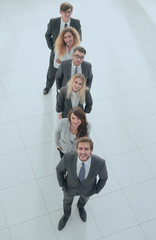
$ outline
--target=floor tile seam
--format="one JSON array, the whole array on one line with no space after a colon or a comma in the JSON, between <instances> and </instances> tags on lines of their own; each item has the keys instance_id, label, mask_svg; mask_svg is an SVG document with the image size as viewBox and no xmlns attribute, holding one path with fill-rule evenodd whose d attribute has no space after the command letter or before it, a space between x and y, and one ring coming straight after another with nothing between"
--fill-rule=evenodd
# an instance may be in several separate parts
<instances>
[{"instance_id":1,"label":"floor tile seam","mask_svg":"<svg viewBox=\"0 0 156 240\"><path fill-rule=\"evenodd\" d=\"M107 159L107 155L104 151L101 145L100 145L98 140L96 136L94 131L92 129L91 131L93 135L93 137L94 139L92 140L96 139L98 146L104 155L104 158Z\"/></svg>"},{"instance_id":2,"label":"floor tile seam","mask_svg":"<svg viewBox=\"0 0 156 240\"><path fill-rule=\"evenodd\" d=\"M13 120L9 121L10 122L0 123L0 128L2 126L9 125L13 123L19 124L21 122L28 120L33 119L37 117L37 118L40 117L44 117L48 116L51 123L52 123L53 127L54 127L53 121L52 120L49 114L50 113L38 114L27 117L19 119L14 119L15 118L13 111L10 106L9 107L11 110L11 115L12 113Z\"/></svg>"},{"instance_id":3,"label":"floor tile seam","mask_svg":"<svg viewBox=\"0 0 156 240\"><path fill-rule=\"evenodd\" d=\"M0 154L1 157L2 155L2 157L12 153L20 152L23 151L30 150L37 147L41 147L43 145L51 144L51 143L55 144L54 141L55 140L51 141L48 141L41 144L39 144L27 147L24 147L20 149L7 152Z\"/></svg>"},{"instance_id":4,"label":"floor tile seam","mask_svg":"<svg viewBox=\"0 0 156 240\"><path fill-rule=\"evenodd\" d=\"M48 206L44 197L44 195L40 186L39 181L36 177L36 183L37 181L38 188L40 192L44 205L46 209L47 213L48 216L52 227L56 237L57 239L57 236L53 223L51 219L50 214L48 207Z\"/></svg>"},{"instance_id":5,"label":"floor tile seam","mask_svg":"<svg viewBox=\"0 0 156 240\"><path fill-rule=\"evenodd\" d=\"M128 67L123 65L123 64L118 56L118 54L116 52L117 49L120 50L125 49L125 47L119 47L121 48L114 49L112 51L115 56L116 56L120 63L124 70L125 69L126 70L133 67L133 65L129 64L129 66ZM135 66L137 67L147 65L148 62L150 64L149 60L148 59L139 47L140 52L142 53L145 58L147 62L147 63L137 63ZM132 47L130 46L135 47L137 46L138 48L137 43L135 43L131 45L128 47ZM127 47L126 48L127 50Z\"/></svg>"},{"instance_id":6,"label":"floor tile seam","mask_svg":"<svg viewBox=\"0 0 156 240\"><path fill-rule=\"evenodd\" d=\"M123 190L123 194L126 200L128 205L132 212L135 218L138 223L138 224L140 227L140 229L145 238L145 239L149 240L145 234L141 226L142 224L142 222L140 222L136 214L135 213L134 209L133 211L133 207L132 207L130 202L129 201L129 200L126 195L124 191Z\"/></svg>"},{"instance_id":7,"label":"floor tile seam","mask_svg":"<svg viewBox=\"0 0 156 240\"><path fill-rule=\"evenodd\" d=\"M26 146L23 138L18 124L20 122L22 122L22 119L21 121L17 121L16 118L14 123L16 126L17 131L20 137L20 139L23 145L23 149L25 150L28 148ZM13 116L13 119L14 117L15 119L14 114L9 101L8 98L6 98L8 103L11 110L11 112ZM49 114L44 114L47 115L50 121L51 121ZM43 116L45 115L40 115L40 117ZM27 120L29 119L31 118L27 118ZM35 118L34 116L33 118Z\"/></svg>"},{"instance_id":8,"label":"floor tile seam","mask_svg":"<svg viewBox=\"0 0 156 240\"><path fill-rule=\"evenodd\" d=\"M93 201L102 197L103 199L103 197L111 195L117 193L122 193L126 190L131 189L129 188L134 188L142 185L148 183L156 181L156 178L152 178L154 179L149 179L135 184L125 187L121 187L119 183L120 189L117 189L110 192L103 193L102 195L98 195L95 197L89 200L92 201Z\"/></svg>"},{"instance_id":9,"label":"floor tile seam","mask_svg":"<svg viewBox=\"0 0 156 240\"><path fill-rule=\"evenodd\" d=\"M145 58L148 63L151 64L152 62L156 62L155 61L151 61L149 56L147 55L146 57L146 55L141 47L142 46L138 46L139 49ZM145 44L141 44L144 45L148 43L143 43ZM150 42L149 42L150 44L152 43ZM156 44L156 41L154 41L155 42Z\"/></svg>"},{"instance_id":10,"label":"floor tile seam","mask_svg":"<svg viewBox=\"0 0 156 240\"><path fill-rule=\"evenodd\" d=\"M118 156L123 155L127 153L132 153L130 152L138 151L143 160L143 161L147 167L151 174L151 176L154 176L150 179L154 179L156 177L150 166L144 157L141 151L141 149L145 148L144 147L142 148L136 148L136 150L132 150L126 151L122 153L113 155L107 156L107 163L109 163L111 169L113 170L111 171L114 171L111 166L110 162L109 162L110 158L112 158ZM151 146L154 144L150 145Z\"/></svg>"},{"instance_id":11,"label":"floor tile seam","mask_svg":"<svg viewBox=\"0 0 156 240\"><path fill-rule=\"evenodd\" d=\"M148 112L150 113L142 114L142 116L134 117L130 119L126 120L123 119L121 113L120 115L120 110L119 112L112 100L112 99L111 97L110 101L113 107L121 120L121 121L125 122L138 119L143 117L146 116L151 115L151 111ZM148 109L149 111L149 108Z\"/></svg>"},{"instance_id":12,"label":"floor tile seam","mask_svg":"<svg viewBox=\"0 0 156 240\"><path fill-rule=\"evenodd\" d=\"M20 92L9 94L7 94L7 92L5 97L9 98L13 97L20 96L28 94L31 94L32 92L32 94L36 92L38 95L38 90L39 89L35 88L30 90L24 90L23 92L23 90ZM3 86L3 83L2 84Z\"/></svg>"},{"instance_id":13,"label":"floor tile seam","mask_svg":"<svg viewBox=\"0 0 156 240\"><path fill-rule=\"evenodd\" d=\"M141 150L142 149L144 148L139 148L138 151L140 155L144 161L144 162L146 165L148 169L153 177L154 178L156 178L156 174L155 176L154 172L148 163L148 162L144 156ZM153 144L152 143L152 145L153 145Z\"/></svg>"},{"instance_id":14,"label":"floor tile seam","mask_svg":"<svg viewBox=\"0 0 156 240\"><path fill-rule=\"evenodd\" d=\"M95 218L93 213L92 212L91 208L88 203L87 205L90 211L90 213L94 222L94 224L96 227L98 231L98 233L100 236L100 238L102 238L102 234L100 230L100 228L97 223L96 220L96 218Z\"/></svg>"},{"instance_id":15,"label":"floor tile seam","mask_svg":"<svg viewBox=\"0 0 156 240\"><path fill-rule=\"evenodd\" d=\"M5 229L7 229L10 237L12 239L10 231L9 226L7 219L7 218L4 207L3 206L2 200L0 198L0 206L1 206L4 218L5 219L6 227Z\"/></svg>"},{"instance_id":16,"label":"floor tile seam","mask_svg":"<svg viewBox=\"0 0 156 240\"><path fill-rule=\"evenodd\" d=\"M11 230L13 228L21 225L27 223L36 219L41 219L39 218L45 217L49 215L47 212L46 214L42 214L36 217L33 217L29 219L21 221L21 222L16 223L9 225L8 226L9 229Z\"/></svg>"},{"instance_id":17,"label":"floor tile seam","mask_svg":"<svg viewBox=\"0 0 156 240\"><path fill-rule=\"evenodd\" d=\"M35 119L37 117L43 117L48 116L50 121L49 113L47 111L46 113L40 114L38 114L31 116L19 119L15 119L15 122L19 123L23 121L25 121L31 119Z\"/></svg>"},{"instance_id":18,"label":"floor tile seam","mask_svg":"<svg viewBox=\"0 0 156 240\"><path fill-rule=\"evenodd\" d=\"M145 161L144 161L147 166L148 170L149 168L151 174L151 178L145 180L139 181L136 183L134 183L124 187L121 185L119 179L118 181L118 177L117 177L115 172L113 168L111 163L109 161L109 156L106 161L107 165L109 165L110 168L117 182L120 187L120 190L122 190L126 189L130 187L134 187L135 185L142 184L149 181L155 180L156 178L154 175L153 173L152 175L151 168L150 170L149 167Z\"/></svg>"},{"instance_id":19,"label":"floor tile seam","mask_svg":"<svg viewBox=\"0 0 156 240\"><path fill-rule=\"evenodd\" d=\"M156 140L153 142L152 143L140 146L138 145L134 138L132 133L131 133L126 125L126 123L124 123L124 125L128 133L136 147L136 149L144 148L152 145L156 144Z\"/></svg>"},{"instance_id":20,"label":"floor tile seam","mask_svg":"<svg viewBox=\"0 0 156 240\"><path fill-rule=\"evenodd\" d=\"M113 157L114 156L123 154L129 152L133 151L139 148L135 145L137 144L134 145L136 146L132 148L123 152L118 153L114 154L113 155L106 151L104 152L103 148L102 148L101 144L98 139L96 136L96 138L97 142L101 150L104 154L104 155L106 158L107 159L109 157ZM95 135L94 130L92 130L94 137Z\"/></svg>"},{"instance_id":21,"label":"floor tile seam","mask_svg":"<svg viewBox=\"0 0 156 240\"><path fill-rule=\"evenodd\" d=\"M24 186L25 185L31 183L36 183L36 180L35 175L33 179L30 179L23 182L8 186L0 189L0 192L3 192L15 189L15 188Z\"/></svg>"},{"instance_id":22,"label":"floor tile seam","mask_svg":"<svg viewBox=\"0 0 156 240\"><path fill-rule=\"evenodd\" d=\"M134 152L135 151L139 151L139 152L143 149L149 147L153 145L155 145L155 143L151 144L148 144L144 146L133 148L135 149L126 150L126 151L114 154L109 154L106 156L108 159L114 157L126 154L127 153Z\"/></svg>"},{"instance_id":23,"label":"floor tile seam","mask_svg":"<svg viewBox=\"0 0 156 240\"><path fill-rule=\"evenodd\" d=\"M144 98L141 94L141 90L139 91L138 92L138 93L140 97L149 111L151 114L151 115L156 114L156 110L154 113L152 110L152 108L151 110L149 104L147 104ZM145 90L147 90L155 88L156 90L156 85L155 87L151 87ZM145 91L144 89L143 91Z\"/></svg>"},{"instance_id":24,"label":"floor tile seam","mask_svg":"<svg viewBox=\"0 0 156 240\"><path fill-rule=\"evenodd\" d=\"M103 240L105 240L105 238L113 236L112 237L114 236L112 235L116 236L114 235L119 234L125 231L133 229L137 227L139 227L140 231L141 229L140 224L136 224L125 228L118 231L116 231L110 234L103 236L104 237ZM144 238L147 240L150 240L146 238Z\"/></svg>"}]
</instances>

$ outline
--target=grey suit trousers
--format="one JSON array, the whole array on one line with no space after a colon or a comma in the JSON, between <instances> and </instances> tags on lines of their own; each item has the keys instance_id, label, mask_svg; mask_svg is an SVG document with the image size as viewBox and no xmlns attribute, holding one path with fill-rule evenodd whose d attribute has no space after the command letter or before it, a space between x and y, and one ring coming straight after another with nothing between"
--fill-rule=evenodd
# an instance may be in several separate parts
<instances>
[{"instance_id":1,"label":"grey suit trousers","mask_svg":"<svg viewBox=\"0 0 156 240\"><path fill-rule=\"evenodd\" d=\"M64 211L64 216L68 218L69 218L69 217L71 213L71 206L73 202L74 197L75 197L74 195L70 195L65 192L64 193L63 205ZM80 196L80 197L77 204L78 206L78 208L83 208L89 199L89 197Z\"/></svg>"}]
</instances>

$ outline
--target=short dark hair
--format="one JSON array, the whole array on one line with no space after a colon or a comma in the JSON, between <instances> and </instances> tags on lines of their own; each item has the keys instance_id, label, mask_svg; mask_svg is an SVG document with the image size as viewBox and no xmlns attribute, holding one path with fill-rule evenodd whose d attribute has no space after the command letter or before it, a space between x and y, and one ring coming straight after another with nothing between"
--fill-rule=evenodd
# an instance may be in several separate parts
<instances>
[{"instance_id":1,"label":"short dark hair","mask_svg":"<svg viewBox=\"0 0 156 240\"><path fill-rule=\"evenodd\" d=\"M80 46L78 46L74 48L74 52L72 53L75 53L75 51L78 51L82 53L86 54L86 50L82 47Z\"/></svg>"},{"instance_id":2,"label":"short dark hair","mask_svg":"<svg viewBox=\"0 0 156 240\"><path fill-rule=\"evenodd\" d=\"M92 149L93 151L93 142L91 138L87 137L82 137L78 139L77 142L77 149L80 142L81 143L89 143L91 151Z\"/></svg>"},{"instance_id":3,"label":"short dark hair","mask_svg":"<svg viewBox=\"0 0 156 240\"><path fill-rule=\"evenodd\" d=\"M60 11L64 12L71 8L71 10L73 10L73 6L69 3L67 2L63 2L60 6Z\"/></svg>"}]
</instances>

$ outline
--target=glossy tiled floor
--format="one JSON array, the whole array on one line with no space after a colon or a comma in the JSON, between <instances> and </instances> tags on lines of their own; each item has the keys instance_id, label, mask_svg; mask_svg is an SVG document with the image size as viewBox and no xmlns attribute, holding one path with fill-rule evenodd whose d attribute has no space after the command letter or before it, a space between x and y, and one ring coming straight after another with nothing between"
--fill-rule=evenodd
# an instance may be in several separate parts
<instances>
[{"instance_id":1,"label":"glossy tiled floor","mask_svg":"<svg viewBox=\"0 0 156 240\"><path fill-rule=\"evenodd\" d=\"M59 156L54 143L54 133L57 121L57 116L55 110L55 85L47 96L43 96L42 91L45 85L45 78L50 54L44 36L49 18L59 16L59 6L62 1L50 0L0 0L0 7L0 240L111 240L156 240L156 234L156 84L156 0L100 0L95 2L88 0L70 1L74 6L73 17L81 19L83 35L83 40L82 44L87 50L86 60L90 61L93 66L94 78L91 91L94 101L93 109L88 118L92 126L91 135L95 143L94 152L107 160L109 179L105 187L100 194L92 197L86 207L88 215L88 220L85 224L80 220L75 204L77 199L75 199L71 217L64 230L59 232L57 228L58 221L62 215L62 192L57 183L55 172L55 167L59 160Z\"/></svg>"}]
</instances>

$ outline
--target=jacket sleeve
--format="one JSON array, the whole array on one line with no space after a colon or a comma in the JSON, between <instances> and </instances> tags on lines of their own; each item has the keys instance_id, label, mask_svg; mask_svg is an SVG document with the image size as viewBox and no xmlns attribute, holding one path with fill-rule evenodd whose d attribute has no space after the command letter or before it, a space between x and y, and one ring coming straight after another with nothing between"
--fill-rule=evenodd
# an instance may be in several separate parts
<instances>
[{"instance_id":1,"label":"jacket sleeve","mask_svg":"<svg viewBox=\"0 0 156 240\"><path fill-rule=\"evenodd\" d=\"M88 90L86 90L86 95L85 99L86 97L85 101L86 99L85 106L84 112L89 113L91 112L93 103L90 91Z\"/></svg>"},{"instance_id":2,"label":"jacket sleeve","mask_svg":"<svg viewBox=\"0 0 156 240\"><path fill-rule=\"evenodd\" d=\"M54 47L53 45L54 45L53 41L52 28L51 19L47 26L47 30L45 34L45 36L47 43L48 46L52 51Z\"/></svg>"},{"instance_id":3,"label":"jacket sleeve","mask_svg":"<svg viewBox=\"0 0 156 240\"><path fill-rule=\"evenodd\" d=\"M99 175L99 179L96 186L96 193L98 194L102 189L106 183L107 179L108 179L108 175L106 165L104 160L104 162L103 167L101 169Z\"/></svg>"},{"instance_id":4,"label":"jacket sleeve","mask_svg":"<svg viewBox=\"0 0 156 240\"><path fill-rule=\"evenodd\" d=\"M88 131L88 136L90 136L91 124L89 122L87 127Z\"/></svg>"},{"instance_id":5,"label":"jacket sleeve","mask_svg":"<svg viewBox=\"0 0 156 240\"><path fill-rule=\"evenodd\" d=\"M55 143L57 147L59 145L59 141L61 136L62 126L62 119L60 119L57 124L57 126L55 132Z\"/></svg>"},{"instance_id":6,"label":"jacket sleeve","mask_svg":"<svg viewBox=\"0 0 156 240\"><path fill-rule=\"evenodd\" d=\"M60 64L60 65L57 72L55 77L56 79L56 85L58 91L60 89L62 85L63 75L62 64Z\"/></svg>"},{"instance_id":7,"label":"jacket sleeve","mask_svg":"<svg viewBox=\"0 0 156 240\"><path fill-rule=\"evenodd\" d=\"M65 101L66 95L66 93L63 88L60 90L60 92L57 98L56 108L56 112L61 113L59 112L63 112L64 108Z\"/></svg>"},{"instance_id":8,"label":"jacket sleeve","mask_svg":"<svg viewBox=\"0 0 156 240\"><path fill-rule=\"evenodd\" d=\"M59 163L56 168L57 178L58 182L60 187L63 187L65 180L64 176L66 172L66 169L64 157L63 157Z\"/></svg>"},{"instance_id":9,"label":"jacket sleeve","mask_svg":"<svg viewBox=\"0 0 156 240\"><path fill-rule=\"evenodd\" d=\"M93 78L92 67L90 63L90 67L88 75L87 82L86 84L89 89L91 88L92 80Z\"/></svg>"},{"instance_id":10,"label":"jacket sleeve","mask_svg":"<svg viewBox=\"0 0 156 240\"><path fill-rule=\"evenodd\" d=\"M78 32L80 37L81 42L82 40L82 33L80 21L78 19L78 26L79 24L78 30L79 28Z\"/></svg>"}]
</instances>

